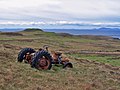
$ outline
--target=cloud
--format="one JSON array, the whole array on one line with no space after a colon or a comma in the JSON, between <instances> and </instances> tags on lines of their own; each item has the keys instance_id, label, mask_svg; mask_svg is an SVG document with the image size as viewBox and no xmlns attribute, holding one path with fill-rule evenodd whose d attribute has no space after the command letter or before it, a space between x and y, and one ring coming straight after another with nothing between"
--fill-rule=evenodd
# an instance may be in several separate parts
<instances>
[{"instance_id":1,"label":"cloud","mask_svg":"<svg viewBox=\"0 0 120 90\"><path fill-rule=\"evenodd\" d=\"M88 0L90 1L86 0L64 0L66 1L61 0L64 1L61 3L63 3L62 5L65 13L67 11L69 14L80 18L80 17L83 18L97 18L111 16L119 16L120 10L119 12L120 8L120 4L119 6L120 1L118 0L113 0L115 1L111 0L98 0L100 1L96 0Z\"/></svg>"},{"instance_id":2,"label":"cloud","mask_svg":"<svg viewBox=\"0 0 120 90\"><path fill-rule=\"evenodd\" d=\"M27 26L32 25L70 25L83 26L112 26L116 27L114 26L120 27L120 22L110 22L106 23L100 22L93 22L95 23L91 22L87 22L73 21L55 21L51 22L53 21L44 22L40 21L42 22L33 22L27 21L29 22L23 21L13 21L15 22L11 21L3 21L5 22L0 22L0 25L19 25L20 26L25 25L29 25Z\"/></svg>"},{"instance_id":3,"label":"cloud","mask_svg":"<svg viewBox=\"0 0 120 90\"><path fill-rule=\"evenodd\" d=\"M118 19L120 16L120 4L119 6L120 0L84 0L0 0L0 20L2 21L6 20L11 21L32 21L36 22L43 21L63 21L98 21L116 22L120 22Z\"/></svg>"}]
</instances>

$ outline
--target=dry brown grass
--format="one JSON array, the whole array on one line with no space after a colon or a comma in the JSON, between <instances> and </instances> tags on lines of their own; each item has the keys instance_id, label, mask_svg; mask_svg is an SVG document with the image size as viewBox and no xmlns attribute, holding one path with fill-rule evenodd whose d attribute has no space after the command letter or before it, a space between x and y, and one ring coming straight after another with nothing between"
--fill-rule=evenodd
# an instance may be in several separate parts
<instances>
[{"instance_id":1,"label":"dry brown grass","mask_svg":"<svg viewBox=\"0 0 120 90\"><path fill-rule=\"evenodd\" d=\"M120 43L119 41L98 39L97 41L92 39L76 37L67 37L57 36L51 33L47 33L40 31L41 32L38 31L34 32L17 32L19 33L23 35L24 36L13 36L8 38L8 36L6 35L0 35L0 46L0 89L3 90L120 90L120 71L119 67L115 67L108 64L101 63L79 58L69 57L71 62L73 62L74 68L72 69L62 69L61 66L53 66L51 70L45 71L39 71L30 67L30 65L16 62L17 55L21 48L27 47L31 47L37 49L43 46L44 45L49 45L51 51L53 50L62 51L63 53L67 51L78 51L76 52L83 50L101 50L114 51L120 49ZM107 48L106 44L110 44L112 46ZM32 41L27 42L26 39L32 39ZM35 34L41 34L39 35L35 36L37 35ZM117 68L119 69L114 69Z\"/></svg>"}]
</instances>

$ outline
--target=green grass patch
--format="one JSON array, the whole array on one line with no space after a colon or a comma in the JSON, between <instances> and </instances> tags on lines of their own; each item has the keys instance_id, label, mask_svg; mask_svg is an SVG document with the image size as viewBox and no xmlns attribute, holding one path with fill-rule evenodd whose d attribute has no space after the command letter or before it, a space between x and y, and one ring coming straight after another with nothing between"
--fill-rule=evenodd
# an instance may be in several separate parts
<instances>
[{"instance_id":1,"label":"green grass patch","mask_svg":"<svg viewBox=\"0 0 120 90\"><path fill-rule=\"evenodd\" d=\"M74 58L78 58L91 60L103 63L107 63L112 65L115 66L120 66L120 56L112 55L99 55L85 54L68 54L68 56L72 56Z\"/></svg>"}]
</instances>

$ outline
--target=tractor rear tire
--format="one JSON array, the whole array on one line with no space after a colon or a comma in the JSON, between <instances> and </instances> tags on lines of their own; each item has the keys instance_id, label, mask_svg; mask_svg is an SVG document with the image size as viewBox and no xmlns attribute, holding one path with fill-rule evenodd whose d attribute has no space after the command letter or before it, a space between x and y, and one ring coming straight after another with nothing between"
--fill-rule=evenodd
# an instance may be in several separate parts
<instances>
[{"instance_id":1,"label":"tractor rear tire","mask_svg":"<svg viewBox=\"0 0 120 90\"><path fill-rule=\"evenodd\" d=\"M51 53L46 52L48 51L42 50L40 51L35 53L34 57L32 59L31 67L33 67L34 69L34 67L39 70L50 70L52 66L52 60L53 60L51 55L49 54Z\"/></svg>"},{"instance_id":2,"label":"tractor rear tire","mask_svg":"<svg viewBox=\"0 0 120 90\"><path fill-rule=\"evenodd\" d=\"M34 49L30 48L24 48L19 52L18 57L18 62L22 62L24 59L26 54L29 53L34 53L36 51Z\"/></svg>"}]
</instances>

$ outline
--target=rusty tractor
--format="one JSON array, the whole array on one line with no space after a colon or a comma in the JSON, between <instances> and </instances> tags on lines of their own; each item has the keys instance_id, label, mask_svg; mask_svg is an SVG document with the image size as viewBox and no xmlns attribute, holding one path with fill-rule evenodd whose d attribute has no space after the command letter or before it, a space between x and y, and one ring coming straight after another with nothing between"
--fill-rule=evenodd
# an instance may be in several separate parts
<instances>
[{"instance_id":1,"label":"rusty tractor","mask_svg":"<svg viewBox=\"0 0 120 90\"><path fill-rule=\"evenodd\" d=\"M73 68L73 66L71 62L70 63L68 58L64 58L62 57L62 53L58 52L53 52L51 55L48 50L48 46L44 46L43 48L45 49L40 48L38 51L33 50L35 49L29 48L24 48L19 52L18 57L18 62L20 62L24 61L25 63L29 63L33 69L34 68L35 68L39 70L43 69L44 70L50 70L53 64L57 65L58 64L63 65L63 68Z\"/></svg>"}]
</instances>

